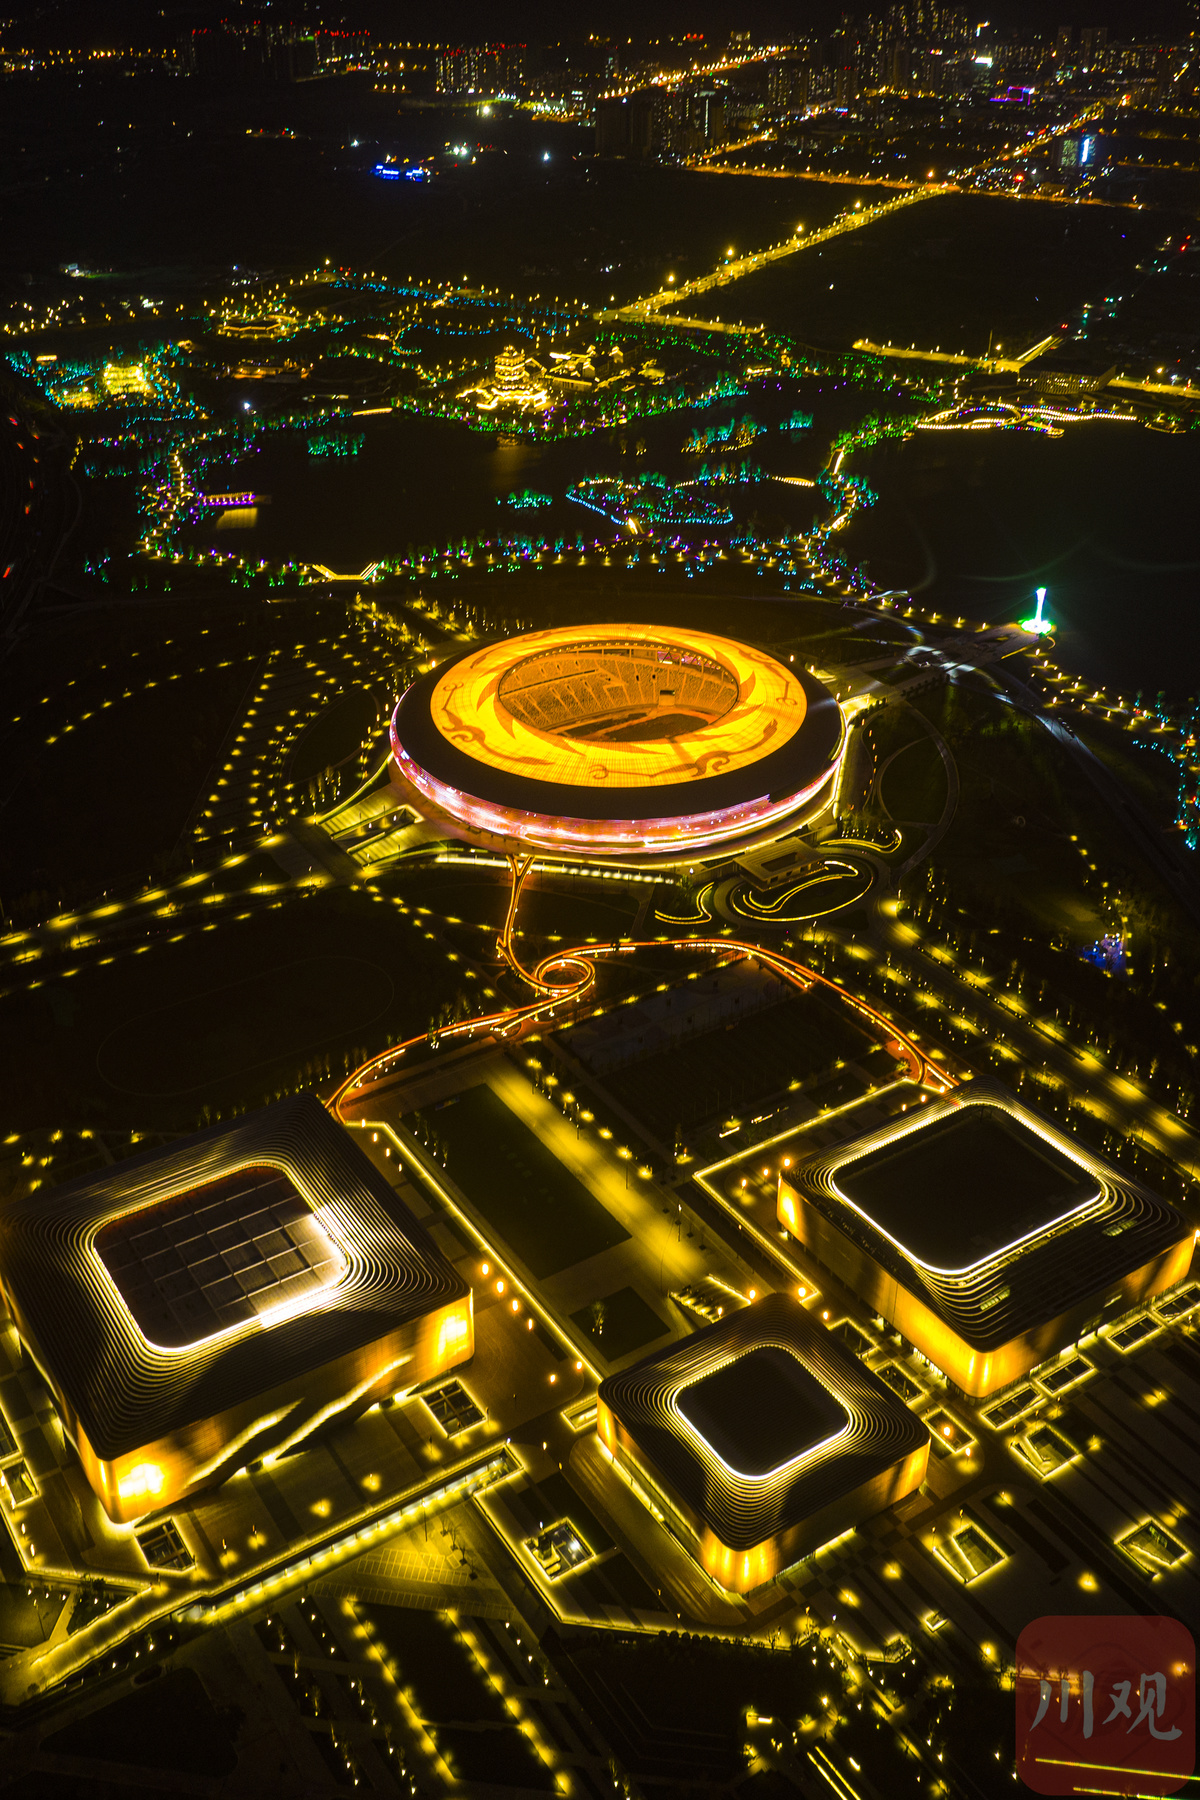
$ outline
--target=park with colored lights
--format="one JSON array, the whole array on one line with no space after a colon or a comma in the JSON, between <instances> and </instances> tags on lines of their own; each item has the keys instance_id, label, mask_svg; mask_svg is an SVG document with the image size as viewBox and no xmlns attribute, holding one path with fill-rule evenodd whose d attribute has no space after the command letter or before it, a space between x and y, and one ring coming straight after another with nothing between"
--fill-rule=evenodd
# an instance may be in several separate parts
<instances>
[{"instance_id":1,"label":"park with colored lights","mask_svg":"<svg viewBox=\"0 0 1200 1800\"><path fill-rule=\"evenodd\" d=\"M1200 1508L1200 699L1192 587L1200 389L1193 319L1197 33L1141 19L1059 28L904 8L762 23L709 19L647 41L613 14L582 15L545 44L519 9L420 44L372 8L108 20L71 1L0 29L0 138L11 173L0 286L0 1796L255 1795L728 1800L988 1800L1019 1791L1177 1792L1194 1720L1183 1661L1125 1665L1122 1631L1192 1620ZM1038 1646L1061 1620L1086 1636L1095 1691L1130 1704L1083 1739L1083 1669Z\"/></svg>"}]
</instances>

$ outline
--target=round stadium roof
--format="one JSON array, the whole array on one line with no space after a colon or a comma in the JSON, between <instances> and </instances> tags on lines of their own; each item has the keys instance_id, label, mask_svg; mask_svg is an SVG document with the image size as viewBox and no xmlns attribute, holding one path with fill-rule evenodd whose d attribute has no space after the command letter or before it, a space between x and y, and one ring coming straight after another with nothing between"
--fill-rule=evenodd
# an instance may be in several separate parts
<instances>
[{"instance_id":1,"label":"round stadium roof","mask_svg":"<svg viewBox=\"0 0 1200 1800\"><path fill-rule=\"evenodd\" d=\"M632 624L570 626L518 636L461 652L417 680L401 698L392 720L393 777L469 832L521 841L533 848L591 855L679 855L711 848L813 809L831 780L841 752L843 729L839 706L822 683L755 648L706 632Z\"/></svg>"}]
</instances>

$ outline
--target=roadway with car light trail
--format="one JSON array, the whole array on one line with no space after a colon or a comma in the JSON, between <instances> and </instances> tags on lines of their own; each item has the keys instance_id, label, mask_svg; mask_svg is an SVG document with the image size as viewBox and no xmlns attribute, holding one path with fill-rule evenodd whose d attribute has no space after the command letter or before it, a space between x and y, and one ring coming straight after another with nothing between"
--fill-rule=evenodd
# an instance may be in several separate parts
<instances>
[{"instance_id":1,"label":"roadway with car light trail","mask_svg":"<svg viewBox=\"0 0 1200 1800\"><path fill-rule=\"evenodd\" d=\"M707 274L675 286L672 276L659 291L619 307L599 311L595 316L601 320L643 321L692 297L729 284L798 252L818 246L924 200L961 191L961 184L981 172L983 165L960 172L954 180L930 181L908 189L889 199L863 208L860 202L826 226L808 233L799 225L792 237L774 245L736 257L731 249L725 261ZM989 160L988 168L999 162L1016 162L1095 117L1104 109L1099 102L1086 107L1069 121L1046 131L1004 155ZM779 171L739 169L731 172L777 176ZM691 165L711 173L723 172L707 161ZM720 321L713 321L711 329L720 329ZM808 178L797 171L796 179ZM837 178L853 182L856 177ZM702 321L687 321L696 326Z\"/></svg>"}]
</instances>

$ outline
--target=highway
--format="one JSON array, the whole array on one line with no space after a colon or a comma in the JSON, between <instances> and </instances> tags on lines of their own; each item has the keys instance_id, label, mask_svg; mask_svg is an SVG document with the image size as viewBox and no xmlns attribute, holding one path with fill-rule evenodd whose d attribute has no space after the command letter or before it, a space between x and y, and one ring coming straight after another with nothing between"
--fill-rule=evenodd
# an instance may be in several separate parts
<instances>
[{"instance_id":1,"label":"highway","mask_svg":"<svg viewBox=\"0 0 1200 1800\"><path fill-rule=\"evenodd\" d=\"M853 347L864 353L900 359L910 359L986 369L990 372L1019 372L1026 364L1059 341L1059 334L1055 333L1044 338L1016 357L1010 358L983 356L972 356L963 352L956 353L942 350L940 346L932 350L915 346L882 345L868 339L856 340Z\"/></svg>"},{"instance_id":2,"label":"highway","mask_svg":"<svg viewBox=\"0 0 1200 1800\"><path fill-rule=\"evenodd\" d=\"M866 338L856 340L853 348L864 353L898 359L941 363L981 369L994 373L1017 373L1036 357L1061 341L1059 333L1053 333L1013 358L993 356L978 356L910 345L880 344ZM1116 376L1107 385L1107 389L1118 389L1170 396L1175 399L1200 399L1200 390L1189 382L1182 385Z\"/></svg>"}]
</instances>

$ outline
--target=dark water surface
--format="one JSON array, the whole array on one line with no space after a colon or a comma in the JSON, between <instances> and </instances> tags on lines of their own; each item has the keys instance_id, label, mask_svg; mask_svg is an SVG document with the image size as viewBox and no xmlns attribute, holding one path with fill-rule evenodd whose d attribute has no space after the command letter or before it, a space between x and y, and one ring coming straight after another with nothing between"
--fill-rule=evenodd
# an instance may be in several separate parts
<instances>
[{"instance_id":1,"label":"dark water surface","mask_svg":"<svg viewBox=\"0 0 1200 1800\"><path fill-rule=\"evenodd\" d=\"M583 476L619 474L631 480L654 469L677 481L695 476L705 456L684 454L683 444L697 427L751 415L768 428L745 451L707 461L750 462L773 474L815 476L834 433L882 403L877 392L833 381L751 383L747 394L698 411L670 413L566 440L530 440L409 415L351 420L347 428L363 435L363 449L353 459L310 456L299 433L267 439L261 452L206 478L208 488L270 494L251 527L219 530L213 518L196 527L196 539L248 557L310 559L348 573L378 558L403 554L408 544L441 545L461 536L526 534L536 538L607 534L611 529L600 515L565 499L566 490ZM739 525L757 521L767 529L806 531L824 506L816 492L772 481L707 491L730 506ZM508 494L528 489L551 496L552 507L518 511L505 504ZM784 433L778 426L797 406L814 413L814 427L806 432Z\"/></svg>"},{"instance_id":2,"label":"dark water surface","mask_svg":"<svg viewBox=\"0 0 1200 1800\"><path fill-rule=\"evenodd\" d=\"M1034 587L1048 587L1048 611L1057 623L1061 662L1118 692L1184 696L1200 691L1200 546L1196 531L1196 497L1200 482L1200 433L1167 435L1130 422L1070 425L1058 440L1027 432L920 434L900 445L880 447L853 462L881 495L877 506L856 520L840 547L855 559L868 558L872 578L886 586L905 586L938 609L992 622L1026 616Z\"/></svg>"},{"instance_id":3,"label":"dark water surface","mask_svg":"<svg viewBox=\"0 0 1200 1800\"><path fill-rule=\"evenodd\" d=\"M852 463L880 496L839 541L838 549L882 587L904 587L942 612L993 622L1027 616L1036 586L1047 586L1063 664L1120 692L1183 696L1200 690L1200 552L1194 531L1195 496L1200 486L1200 433L1167 435L1132 422L1069 425L1057 440L1029 431L923 434L858 455ZM837 383L771 383L700 414L672 415L573 440L543 443L499 438L455 424L405 417L358 421L366 440L357 459L309 457L299 436L268 440L265 451L230 470L227 481L272 495L251 529L219 531L207 520L197 538L250 557L301 557L350 572L378 558L473 535L591 536L614 532L598 515L565 500L566 489L583 475L662 471L675 480L694 474L701 459L681 452L693 425L750 413L771 427L742 455L771 473L815 476L835 432L881 404L878 394ZM731 504L738 527L804 532L826 508L814 490L768 481L709 492ZM510 492L527 488L552 496L550 508L518 512L502 503ZM778 431L778 422L797 404L814 412L814 429L794 436Z\"/></svg>"}]
</instances>

